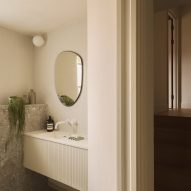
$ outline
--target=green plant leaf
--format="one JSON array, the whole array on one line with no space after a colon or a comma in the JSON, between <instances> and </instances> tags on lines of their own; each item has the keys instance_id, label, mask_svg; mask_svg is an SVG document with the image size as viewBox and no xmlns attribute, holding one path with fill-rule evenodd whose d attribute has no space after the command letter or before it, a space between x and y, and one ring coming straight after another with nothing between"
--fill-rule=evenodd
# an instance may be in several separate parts
<instances>
[{"instance_id":1,"label":"green plant leaf","mask_svg":"<svg viewBox=\"0 0 191 191\"><path fill-rule=\"evenodd\" d=\"M19 136L23 134L25 126L25 105L24 101L21 97L17 97L15 96L10 99L8 107L9 114L10 130L10 134L14 136Z\"/></svg>"}]
</instances>

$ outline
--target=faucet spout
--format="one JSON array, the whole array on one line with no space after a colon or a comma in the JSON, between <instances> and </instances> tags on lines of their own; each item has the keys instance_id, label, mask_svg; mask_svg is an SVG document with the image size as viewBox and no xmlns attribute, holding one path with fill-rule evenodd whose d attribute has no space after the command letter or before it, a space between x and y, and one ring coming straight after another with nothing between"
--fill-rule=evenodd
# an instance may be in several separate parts
<instances>
[{"instance_id":1,"label":"faucet spout","mask_svg":"<svg viewBox=\"0 0 191 191\"><path fill-rule=\"evenodd\" d=\"M55 126L55 130L58 130L59 129L59 125L68 123L67 119L66 121L61 121L57 122Z\"/></svg>"},{"instance_id":2,"label":"faucet spout","mask_svg":"<svg viewBox=\"0 0 191 191\"><path fill-rule=\"evenodd\" d=\"M66 120L57 122L54 129L57 130L59 129L59 126L63 124L63 125L66 124L69 126L70 126L70 131L73 131L68 134L77 136L78 132L78 123L76 119L71 119L73 120L68 119Z\"/></svg>"}]
</instances>

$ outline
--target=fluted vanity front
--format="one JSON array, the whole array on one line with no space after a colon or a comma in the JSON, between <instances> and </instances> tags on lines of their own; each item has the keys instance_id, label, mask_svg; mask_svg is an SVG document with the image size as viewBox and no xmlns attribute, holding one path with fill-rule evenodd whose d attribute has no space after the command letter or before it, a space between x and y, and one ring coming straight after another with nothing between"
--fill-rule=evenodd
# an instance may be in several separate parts
<instances>
[{"instance_id":1,"label":"fluted vanity front","mask_svg":"<svg viewBox=\"0 0 191 191\"><path fill-rule=\"evenodd\" d=\"M25 134L24 143L24 166L29 169L37 172L58 181L74 188L81 191L87 191L88 177L88 167L87 169L88 161L88 148L87 139L78 141L68 139L62 133L58 131L49 133L43 130L37 131L29 132Z\"/></svg>"}]
</instances>

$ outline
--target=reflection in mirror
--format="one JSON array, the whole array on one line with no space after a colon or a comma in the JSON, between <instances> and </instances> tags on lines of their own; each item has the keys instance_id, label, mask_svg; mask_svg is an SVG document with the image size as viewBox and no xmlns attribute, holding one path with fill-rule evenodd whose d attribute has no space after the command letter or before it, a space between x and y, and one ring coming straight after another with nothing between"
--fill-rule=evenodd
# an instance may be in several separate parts
<instances>
[{"instance_id":1,"label":"reflection in mirror","mask_svg":"<svg viewBox=\"0 0 191 191\"><path fill-rule=\"evenodd\" d=\"M77 53L70 51L62 51L58 56L56 60L55 69L55 80L56 92L58 97L62 104L66 106L70 106L74 105L80 96L82 90L83 76L83 62L81 57Z\"/></svg>"}]
</instances>

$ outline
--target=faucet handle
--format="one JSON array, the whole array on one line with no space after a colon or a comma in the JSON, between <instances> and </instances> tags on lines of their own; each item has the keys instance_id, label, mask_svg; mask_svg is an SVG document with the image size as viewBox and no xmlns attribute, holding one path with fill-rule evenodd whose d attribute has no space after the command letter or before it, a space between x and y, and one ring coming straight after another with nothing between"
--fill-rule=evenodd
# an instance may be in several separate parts
<instances>
[{"instance_id":1,"label":"faucet handle","mask_svg":"<svg viewBox=\"0 0 191 191\"><path fill-rule=\"evenodd\" d=\"M69 120L68 122L71 126L75 126L73 125L78 126L78 121L75 119L71 119L73 120Z\"/></svg>"},{"instance_id":2,"label":"faucet handle","mask_svg":"<svg viewBox=\"0 0 191 191\"><path fill-rule=\"evenodd\" d=\"M78 121L76 119L72 119L70 122L70 124L72 128L73 134L76 135L78 134Z\"/></svg>"}]
</instances>

